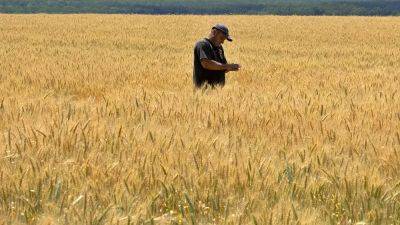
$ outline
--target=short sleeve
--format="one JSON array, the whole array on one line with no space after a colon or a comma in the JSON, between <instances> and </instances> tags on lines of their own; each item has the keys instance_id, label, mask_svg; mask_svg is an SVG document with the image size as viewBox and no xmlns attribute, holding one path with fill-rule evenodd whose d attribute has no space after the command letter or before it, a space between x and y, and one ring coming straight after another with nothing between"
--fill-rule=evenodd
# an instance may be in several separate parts
<instances>
[{"instance_id":1,"label":"short sleeve","mask_svg":"<svg viewBox=\"0 0 400 225\"><path fill-rule=\"evenodd\" d=\"M196 53L201 61L201 59L212 59L210 46L206 45L208 44L204 42L199 42L196 46Z\"/></svg>"}]
</instances>

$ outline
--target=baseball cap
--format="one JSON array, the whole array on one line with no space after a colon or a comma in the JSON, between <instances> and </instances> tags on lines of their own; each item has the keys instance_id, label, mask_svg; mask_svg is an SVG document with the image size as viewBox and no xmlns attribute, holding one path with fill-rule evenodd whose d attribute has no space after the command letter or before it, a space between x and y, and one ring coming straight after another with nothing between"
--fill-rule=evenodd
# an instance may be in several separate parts
<instances>
[{"instance_id":1,"label":"baseball cap","mask_svg":"<svg viewBox=\"0 0 400 225\"><path fill-rule=\"evenodd\" d=\"M211 29L216 29L220 31L226 36L227 40L231 42L232 41L233 41L230 35L229 34L229 29L223 24L217 24Z\"/></svg>"}]
</instances>

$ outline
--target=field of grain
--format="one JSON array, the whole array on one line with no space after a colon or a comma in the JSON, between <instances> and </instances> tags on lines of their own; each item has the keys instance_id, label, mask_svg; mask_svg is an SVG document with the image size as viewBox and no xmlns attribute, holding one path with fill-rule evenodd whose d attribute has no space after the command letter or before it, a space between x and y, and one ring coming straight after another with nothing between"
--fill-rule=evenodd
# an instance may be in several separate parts
<instances>
[{"instance_id":1,"label":"field of grain","mask_svg":"<svg viewBox=\"0 0 400 225\"><path fill-rule=\"evenodd\" d=\"M400 216L400 18L348 17L206 16L76 15L4 15L0 16L0 224L88 224L92 225L107 224L277 224L399 224ZM228 74L227 84L223 89L194 91L192 83L193 46L197 40L208 35L211 25L221 21L230 27L235 42L224 44L228 61L242 63L241 72Z\"/></svg>"}]
</instances>

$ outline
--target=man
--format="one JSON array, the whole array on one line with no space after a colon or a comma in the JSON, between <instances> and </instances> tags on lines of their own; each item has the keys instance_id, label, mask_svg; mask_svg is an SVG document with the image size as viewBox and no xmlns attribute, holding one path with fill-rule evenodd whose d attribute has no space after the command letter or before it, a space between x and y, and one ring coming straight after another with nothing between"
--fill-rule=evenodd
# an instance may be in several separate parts
<instances>
[{"instance_id":1,"label":"man","mask_svg":"<svg viewBox=\"0 0 400 225\"><path fill-rule=\"evenodd\" d=\"M193 80L195 87L200 88L205 85L208 85L212 87L219 86L224 86L225 82L225 73L232 71L237 71L241 68L239 64L228 64L226 59L224 53L222 46L225 40L232 41L228 28L222 24L216 24L212 29L210 34L208 38L204 38L196 43L194 49L194 61Z\"/></svg>"}]
</instances>

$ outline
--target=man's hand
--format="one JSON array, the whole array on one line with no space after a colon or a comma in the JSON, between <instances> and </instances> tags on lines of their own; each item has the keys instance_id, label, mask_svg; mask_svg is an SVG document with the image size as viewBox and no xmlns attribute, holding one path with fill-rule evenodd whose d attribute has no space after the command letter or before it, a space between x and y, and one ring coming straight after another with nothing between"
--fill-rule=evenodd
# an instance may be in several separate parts
<instances>
[{"instance_id":1,"label":"man's hand","mask_svg":"<svg viewBox=\"0 0 400 225\"><path fill-rule=\"evenodd\" d=\"M242 65L236 64L228 64L224 65L226 66L226 71L228 72L232 71L236 71L240 70L241 66Z\"/></svg>"}]
</instances>

